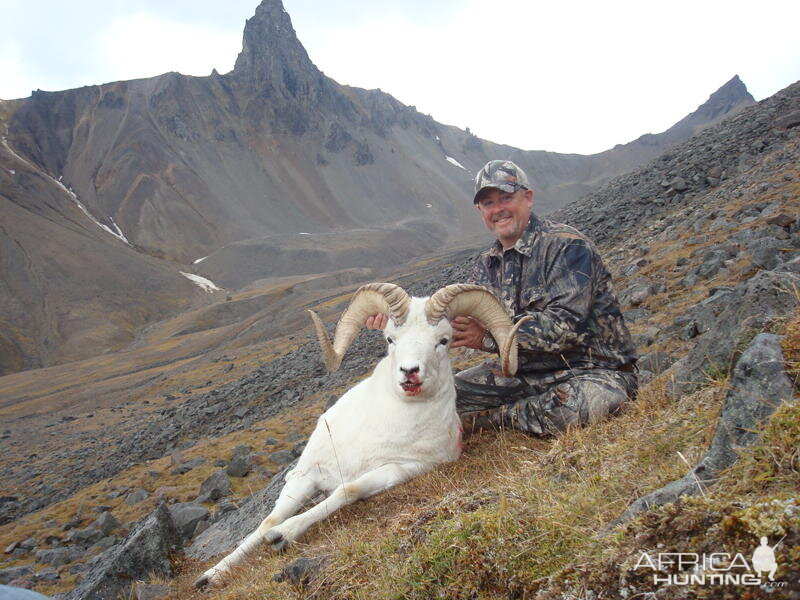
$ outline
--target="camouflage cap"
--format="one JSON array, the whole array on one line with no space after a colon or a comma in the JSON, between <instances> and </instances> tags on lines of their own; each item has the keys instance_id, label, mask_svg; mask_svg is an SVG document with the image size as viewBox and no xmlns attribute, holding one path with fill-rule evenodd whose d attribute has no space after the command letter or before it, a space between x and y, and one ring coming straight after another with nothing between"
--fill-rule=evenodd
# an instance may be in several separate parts
<instances>
[{"instance_id":1,"label":"camouflage cap","mask_svg":"<svg viewBox=\"0 0 800 600\"><path fill-rule=\"evenodd\" d=\"M496 188L509 193L513 193L521 189L530 189L527 177L524 171L513 162L506 160L492 160L487 163L476 176L475 183L475 190L474 203L477 204L483 191L487 188Z\"/></svg>"}]
</instances>

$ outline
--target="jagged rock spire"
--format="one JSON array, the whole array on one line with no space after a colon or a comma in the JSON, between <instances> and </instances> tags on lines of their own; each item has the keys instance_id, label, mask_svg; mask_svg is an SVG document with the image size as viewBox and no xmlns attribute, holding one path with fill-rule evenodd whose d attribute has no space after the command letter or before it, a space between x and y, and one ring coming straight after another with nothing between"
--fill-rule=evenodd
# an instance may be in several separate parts
<instances>
[{"instance_id":1,"label":"jagged rock spire","mask_svg":"<svg viewBox=\"0 0 800 600\"><path fill-rule=\"evenodd\" d=\"M292 25L291 18L284 8L281 0L263 0L256 10L254 16L246 21L243 37L243 48L236 60L233 74L237 79L244 80L259 87L268 82L274 85L285 85L291 94L295 95L299 87L319 79L320 73L309 58L307 52L298 39Z\"/></svg>"},{"instance_id":2,"label":"jagged rock spire","mask_svg":"<svg viewBox=\"0 0 800 600\"><path fill-rule=\"evenodd\" d=\"M700 115L709 120L713 119L720 115L730 112L735 107L740 104L744 106L755 103L753 96L749 93L745 85L741 80L738 75L734 75L734 77L727 82L711 95L706 102L697 109L693 114Z\"/></svg>"}]
</instances>

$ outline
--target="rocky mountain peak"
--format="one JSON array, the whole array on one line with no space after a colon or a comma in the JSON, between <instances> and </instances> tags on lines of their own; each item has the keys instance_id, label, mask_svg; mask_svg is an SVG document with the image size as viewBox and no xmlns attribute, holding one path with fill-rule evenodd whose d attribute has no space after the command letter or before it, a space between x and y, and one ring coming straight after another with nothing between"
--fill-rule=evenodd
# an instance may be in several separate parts
<instances>
[{"instance_id":1,"label":"rocky mountain peak","mask_svg":"<svg viewBox=\"0 0 800 600\"><path fill-rule=\"evenodd\" d=\"M708 100L697 109L694 114L709 120L713 120L718 116L727 113L738 105L746 106L755 103L755 99L748 91L745 84L741 80L738 75L734 75L734 77L727 82L711 95Z\"/></svg>"},{"instance_id":2,"label":"rocky mountain peak","mask_svg":"<svg viewBox=\"0 0 800 600\"><path fill-rule=\"evenodd\" d=\"M306 51L298 39L289 15L285 10L281 0L263 0L256 10L254 16L246 21L243 37L243 48L236 60L233 75L256 85L272 82L283 82L293 95L301 80L319 76L319 72L310 60Z\"/></svg>"}]
</instances>

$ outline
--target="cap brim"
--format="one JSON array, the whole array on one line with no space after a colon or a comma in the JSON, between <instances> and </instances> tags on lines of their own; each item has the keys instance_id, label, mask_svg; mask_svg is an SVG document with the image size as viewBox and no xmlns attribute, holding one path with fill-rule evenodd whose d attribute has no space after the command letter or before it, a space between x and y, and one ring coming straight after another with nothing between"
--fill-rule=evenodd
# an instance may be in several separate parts
<instances>
[{"instance_id":1,"label":"cap brim","mask_svg":"<svg viewBox=\"0 0 800 600\"><path fill-rule=\"evenodd\" d=\"M501 184L497 185L488 185L481 188L476 192L473 201L474 204L477 204L487 190L496 189L509 193L513 193L517 191L520 187L513 184Z\"/></svg>"}]
</instances>

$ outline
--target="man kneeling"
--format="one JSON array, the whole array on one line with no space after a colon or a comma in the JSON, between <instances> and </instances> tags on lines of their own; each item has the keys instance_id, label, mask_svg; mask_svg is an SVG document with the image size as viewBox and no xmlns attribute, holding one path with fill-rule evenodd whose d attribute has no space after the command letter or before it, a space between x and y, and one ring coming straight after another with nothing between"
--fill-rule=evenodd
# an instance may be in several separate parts
<instances>
[{"instance_id":1,"label":"man kneeling","mask_svg":"<svg viewBox=\"0 0 800 600\"><path fill-rule=\"evenodd\" d=\"M515 377L503 377L497 361L488 361L456 374L457 408L467 432L480 428L511 428L538 435L552 434L570 427L588 425L614 413L637 393L636 353L612 288L611 278L592 242L575 228L538 218L532 211L533 193L525 173L511 161L493 160L477 174L473 202L487 227L498 240L478 258L469 282L485 286L501 300L515 323L525 316L531 317L518 331L518 371ZM498 345L479 321L460 316L452 321L454 335L451 347L468 347L496 353ZM385 315L368 318L367 327L384 328Z\"/></svg>"}]
</instances>

